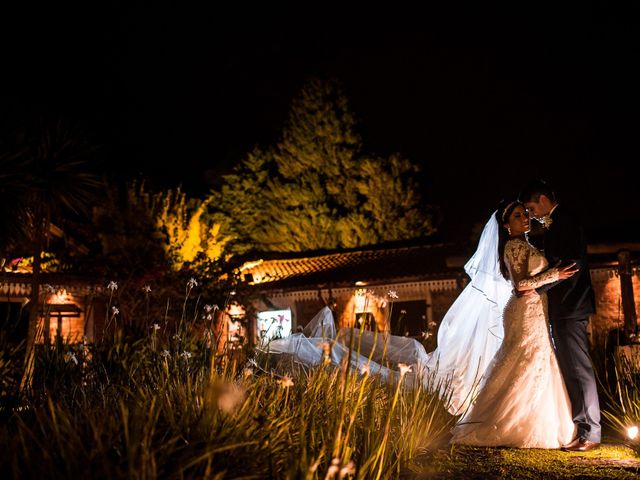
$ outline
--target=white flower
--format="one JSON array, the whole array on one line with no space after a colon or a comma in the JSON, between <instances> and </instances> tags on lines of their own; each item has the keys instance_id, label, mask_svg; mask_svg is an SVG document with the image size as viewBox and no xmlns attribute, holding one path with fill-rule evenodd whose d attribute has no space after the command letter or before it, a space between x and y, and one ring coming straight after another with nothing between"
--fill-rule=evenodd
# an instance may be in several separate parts
<instances>
[{"instance_id":1,"label":"white flower","mask_svg":"<svg viewBox=\"0 0 640 480\"><path fill-rule=\"evenodd\" d=\"M112 314L115 315L119 314L119 309L117 307L113 306L112 307Z\"/></svg>"},{"instance_id":2,"label":"white flower","mask_svg":"<svg viewBox=\"0 0 640 480\"><path fill-rule=\"evenodd\" d=\"M403 363L399 363L398 366L399 367L401 376L403 376L407 374L408 373L412 372L412 369L410 365L407 365Z\"/></svg>"},{"instance_id":3,"label":"white flower","mask_svg":"<svg viewBox=\"0 0 640 480\"><path fill-rule=\"evenodd\" d=\"M329 468L325 477L325 480L332 479L334 478L336 474L340 471L340 459L336 457L332 459L331 465Z\"/></svg>"},{"instance_id":4,"label":"white flower","mask_svg":"<svg viewBox=\"0 0 640 480\"><path fill-rule=\"evenodd\" d=\"M118 284L114 281L110 281L107 287L107 289L111 290L112 292L118 289Z\"/></svg>"},{"instance_id":5,"label":"white flower","mask_svg":"<svg viewBox=\"0 0 640 480\"><path fill-rule=\"evenodd\" d=\"M437 322L433 321L430 321L428 324L429 328L432 329L436 328L437 326Z\"/></svg>"},{"instance_id":6,"label":"white flower","mask_svg":"<svg viewBox=\"0 0 640 480\"><path fill-rule=\"evenodd\" d=\"M160 329L161 327L158 325L160 324L154 323L151 328L153 328L154 332Z\"/></svg>"},{"instance_id":7,"label":"white flower","mask_svg":"<svg viewBox=\"0 0 640 480\"><path fill-rule=\"evenodd\" d=\"M181 353L181 356L187 360L192 357L192 353L187 351L185 351Z\"/></svg>"},{"instance_id":8,"label":"white flower","mask_svg":"<svg viewBox=\"0 0 640 480\"><path fill-rule=\"evenodd\" d=\"M407 313L407 311L405 310L401 310L400 313L402 315L406 315Z\"/></svg>"},{"instance_id":9,"label":"white flower","mask_svg":"<svg viewBox=\"0 0 640 480\"><path fill-rule=\"evenodd\" d=\"M188 282L187 281L187 285L189 288L193 288L197 286L198 286L198 284L194 277L190 278Z\"/></svg>"},{"instance_id":10,"label":"white flower","mask_svg":"<svg viewBox=\"0 0 640 480\"><path fill-rule=\"evenodd\" d=\"M166 350L164 350L162 351L161 356L168 358L172 355L170 354L169 350L164 349Z\"/></svg>"},{"instance_id":11,"label":"white flower","mask_svg":"<svg viewBox=\"0 0 640 480\"><path fill-rule=\"evenodd\" d=\"M349 461L348 463L341 468L339 474L339 478L342 479L346 476L349 475L354 475L355 473L355 464L353 461Z\"/></svg>"},{"instance_id":12,"label":"white flower","mask_svg":"<svg viewBox=\"0 0 640 480\"><path fill-rule=\"evenodd\" d=\"M207 304L204 306L204 310L207 312L209 312L214 308L211 305Z\"/></svg>"},{"instance_id":13,"label":"white flower","mask_svg":"<svg viewBox=\"0 0 640 480\"><path fill-rule=\"evenodd\" d=\"M392 299L397 299L399 298L396 291L392 290L389 290L387 293L388 297Z\"/></svg>"},{"instance_id":14,"label":"white flower","mask_svg":"<svg viewBox=\"0 0 640 480\"><path fill-rule=\"evenodd\" d=\"M44 289L49 293L55 293L55 290L53 286L49 284L45 284L44 286L43 284Z\"/></svg>"},{"instance_id":15,"label":"white flower","mask_svg":"<svg viewBox=\"0 0 640 480\"><path fill-rule=\"evenodd\" d=\"M285 375L282 379L278 380L278 383L284 388L288 388L294 385L294 383L289 375Z\"/></svg>"},{"instance_id":16,"label":"white flower","mask_svg":"<svg viewBox=\"0 0 640 480\"><path fill-rule=\"evenodd\" d=\"M179 335L177 334L175 334L171 337L175 340L179 340L178 341L181 339Z\"/></svg>"},{"instance_id":17,"label":"white flower","mask_svg":"<svg viewBox=\"0 0 640 480\"><path fill-rule=\"evenodd\" d=\"M430 337L430 333L428 331L425 331L421 332L421 337L426 340L427 339Z\"/></svg>"},{"instance_id":18,"label":"white flower","mask_svg":"<svg viewBox=\"0 0 640 480\"><path fill-rule=\"evenodd\" d=\"M65 363L69 363L67 362L72 361L77 365L78 365L78 361L74 353L72 352L67 352L64 357Z\"/></svg>"},{"instance_id":19,"label":"white flower","mask_svg":"<svg viewBox=\"0 0 640 480\"><path fill-rule=\"evenodd\" d=\"M151 291L151 287L148 285L146 285L142 287L142 290L146 293L150 293Z\"/></svg>"}]
</instances>

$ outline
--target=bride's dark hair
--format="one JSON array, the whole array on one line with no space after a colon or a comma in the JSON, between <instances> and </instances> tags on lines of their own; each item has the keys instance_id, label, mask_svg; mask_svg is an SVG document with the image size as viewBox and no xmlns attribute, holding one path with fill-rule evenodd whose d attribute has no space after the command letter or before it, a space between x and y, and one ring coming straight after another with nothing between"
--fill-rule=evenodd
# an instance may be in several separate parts
<instances>
[{"instance_id":1,"label":"bride's dark hair","mask_svg":"<svg viewBox=\"0 0 640 480\"><path fill-rule=\"evenodd\" d=\"M511 201L511 202L503 200L498 206L496 213L496 220L498 223L498 256L500 264L500 270L504 278L508 281L510 281L510 276L504 258L504 252L505 246L510 237L508 232L504 225L515 208L523 205L518 201Z\"/></svg>"}]
</instances>

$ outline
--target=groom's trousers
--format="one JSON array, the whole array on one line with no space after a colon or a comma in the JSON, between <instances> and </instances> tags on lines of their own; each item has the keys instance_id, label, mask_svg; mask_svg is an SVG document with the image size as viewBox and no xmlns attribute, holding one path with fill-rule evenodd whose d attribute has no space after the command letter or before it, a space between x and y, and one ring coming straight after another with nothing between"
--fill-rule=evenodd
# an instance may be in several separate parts
<instances>
[{"instance_id":1,"label":"groom's trousers","mask_svg":"<svg viewBox=\"0 0 640 480\"><path fill-rule=\"evenodd\" d=\"M556 350L556 356L565 382L572 407L572 413L574 422L577 427L577 436L599 443L601 439L600 412L596 381L588 349L587 327L588 319L560 319L552 323L552 333Z\"/></svg>"}]
</instances>

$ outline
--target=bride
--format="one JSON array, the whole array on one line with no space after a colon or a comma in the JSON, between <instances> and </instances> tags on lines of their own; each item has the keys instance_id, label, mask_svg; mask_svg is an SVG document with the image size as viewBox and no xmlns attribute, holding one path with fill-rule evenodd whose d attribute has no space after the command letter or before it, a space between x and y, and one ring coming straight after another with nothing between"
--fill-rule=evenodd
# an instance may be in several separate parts
<instances>
[{"instance_id":1,"label":"bride","mask_svg":"<svg viewBox=\"0 0 640 480\"><path fill-rule=\"evenodd\" d=\"M558 448L570 442L573 437L574 429L569 398L558 366L549 331L546 293L539 295L535 289L543 285L563 280L577 273L574 265L558 268L549 268L545 257L528 242L525 235L529 229L529 218L522 204L514 201L496 212L495 217L500 226L498 232L498 253L501 274L510 280L514 290L507 303L503 314L504 340L481 378L477 395L453 431L452 443L486 446L508 446L526 448Z\"/></svg>"},{"instance_id":2,"label":"bride","mask_svg":"<svg viewBox=\"0 0 640 480\"><path fill-rule=\"evenodd\" d=\"M573 266L549 269L544 256L527 242L525 235L529 228L528 217L521 203L513 202L494 213L484 228L477 250L464 267L471 280L443 318L438 333L438 348L428 355L415 339L347 328L336 331L330 307L323 308L301 333L270 342L264 349L270 353L287 354L300 363L311 366L327 362L339 364L347 360L355 370L363 367L389 381L400 379L399 364L413 366L411 377L417 376L428 388L437 388L452 414L462 415L453 432L452 443L488 446L505 446L537 448L556 448L571 441L574 429L569 402L550 338L546 308L546 294L538 295L534 288L571 277L576 271ZM350 345L359 345L355 352Z\"/></svg>"}]
</instances>

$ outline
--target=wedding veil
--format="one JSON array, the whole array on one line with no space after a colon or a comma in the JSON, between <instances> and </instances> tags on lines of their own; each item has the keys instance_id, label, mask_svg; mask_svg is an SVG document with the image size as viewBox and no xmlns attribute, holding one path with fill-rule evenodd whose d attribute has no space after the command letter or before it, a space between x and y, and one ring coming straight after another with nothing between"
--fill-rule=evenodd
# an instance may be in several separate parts
<instances>
[{"instance_id":1,"label":"wedding veil","mask_svg":"<svg viewBox=\"0 0 640 480\"><path fill-rule=\"evenodd\" d=\"M476 252L463 267L471 280L446 313L439 327L437 349L429 354L426 365L431 383L435 379L440 386L441 394L448 400L449 412L456 414L462 413L473 398L480 379L502 342L503 334L502 313L512 291L512 286L502 275L499 264L498 245L499 226L494 213L484 227Z\"/></svg>"}]
</instances>

